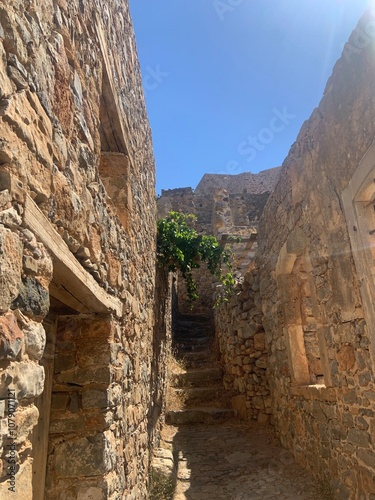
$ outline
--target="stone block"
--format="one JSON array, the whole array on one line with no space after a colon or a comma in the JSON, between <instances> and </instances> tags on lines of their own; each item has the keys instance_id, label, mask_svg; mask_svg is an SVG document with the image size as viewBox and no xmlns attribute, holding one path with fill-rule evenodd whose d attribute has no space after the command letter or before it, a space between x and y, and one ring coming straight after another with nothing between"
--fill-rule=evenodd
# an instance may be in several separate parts
<instances>
[{"instance_id":1,"label":"stone block","mask_svg":"<svg viewBox=\"0 0 375 500\"><path fill-rule=\"evenodd\" d=\"M345 395L344 393L343 399L344 403L351 404L359 404L359 400L358 398L357 391L353 389L350 389ZM374 391L374 395L375 397L375 393Z\"/></svg>"},{"instance_id":2,"label":"stone block","mask_svg":"<svg viewBox=\"0 0 375 500\"><path fill-rule=\"evenodd\" d=\"M270 415L261 411L258 413L257 422L261 425L267 425L270 421Z\"/></svg>"},{"instance_id":3,"label":"stone block","mask_svg":"<svg viewBox=\"0 0 375 500\"><path fill-rule=\"evenodd\" d=\"M60 373L56 375L56 382L59 384L77 384L82 386L87 384L96 383L101 384L101 383L109 385L112 381L111 367L107 366L102 367L91 367L81 368L77 367L73 369Z\"/></svg>"},{"instance_id":4,"label":"stone block","mask_svg":"<svg viewBox=\"0 0 375 500\"><path fill-rule=\"evenodd\" d=\"M263 397L257 396L253 398L253 402L254 408L261 410L264 410L265 408L264 401Z\"/></svg>"},{"instance_id":5,"label":"stone block","mask_svg":"<svg viewBox=\"0 0 375 500\"><path fill-rule=\"evenodd\" d=\"M107 473L113 468L114 462L114 458L109 448L108 440L104 434L98 434L86 437L63 442L55 447L55 467L56 473L59 478L69 478L93 476L101 476Z\"/></svg>"},{"instance_id":6,"label":"stone block","mask_svg":"<svg viewBox=\"0 0 375 500\"><path fill-rule=\"evenodd\" d=\"M81 405L80 398L80 394L77 392L72 392L70 396L69 411L73 413L77 413L80 409Z\"/></svg>"},{"instance_id":7,"label":"stone block","mask_svg":"<svg viewBox=\"0 0 375 500\"><path fill-rule=\"evenodd\" d=\"M6 397L8 388L16 391L16 397L18 400L38 397L43 392L44 386L44 368L41 366L34 363L29 363L25 362L19 363L14 362L5 370L0 374L0 397Z\"/></svg>"},{"instance_id":8,"label":"stone block","mask_svg":"<svg viewBox=\"0 0 375 500\"><path fill-rule=\"evenodd\" d=\"M10 312L0 317L0 359L11 359L15 360L20 353L23 345L24 336L23 333L19 327L15 315L11 312Z\"/></svg>"},{"instance_id":9,"label":"stone block","mask_svg":"<svg viewBox=\"0 0 375 500\"><path fill-rule=\"evenodd\" d=\"M321 407L328 420L332 420L337 418L337 409L336 405L332 405L322 403Z\"/></svg>"},{"instance_id":10,"label":"stone block","mask_svg":"<svg viewBox=\"0 0 375 500\"><path fill-rule=\"evenodd\" d=\"M0 224L2 224L7 227L13 229L17 229L21 226L22 222L22 220L17 211L14 207L11 207L7 209L0 212Z\"/></svg>"},{"instance_id":11,"label":"stone block","mask_svg":"<svg viewBox=\"0 0 375 500\"><path fill-rule=\"evenodd\" d=\"M23 329L25 337L25 350L26 354L31 358L29 359L39 360L42 358L44 351L46 343L46 334L43 325L39 323L33 321L29 321Z\"/></svg>"},{"instance_id":12,"label":"stone block","mask_svg":"<svg viewBox=\"0 0 375 500\"><path fill-rule=\"evenodd\" d=\"M358 377L359 385L362 387L367 387L372 381L373 377L371 373L369 372L363 372L365 373L360 373Z\"/></svg>"},{"instance_id":13,"label":"stone block","mask_svg":"<svg viewBox=\"0 0 375 500\"><path fill-rule=\"evenodd\" d=\"M57 373L61 373L65 371L68 371L72 369L76 366L76 354L75 352L61 353L60 352L55 354L54 372L57 374Z\"/></svg>"},{"instance_id":14,"label":"stone block","mask_svg":"<svg viewBox=\"0 0 375 500\"><path fill-rule=\"evenodd\" d=\"M366 448L369 444L369 440L370 438L369 433L364 430L357 429L353 428L355 429L349 429L348 438L348 442L357 446Z\"/></svg>"},{"instance_id":15,"label":"stone block","mask_svg":"<svg viewBox=\"0 0 375 500\"><path fill-rule=\"evenodd\" d=\"M6 209L9 208L12 200L12 198L8 189L2 189L4 190L0 190L0 209L1 211ZM3 187L1 184L1 177L0 180L0 186Z\"/></svg>"},{"instance_id":16,"label":"stone block","mask_svg":"<svg viewBox=\"0 0 375 500\"><path fill-rule=\"evenodd\" d=\"M92 408L106 408L108 405L108 393L106 389L98 390L100 389L89 389L82 392L82 405L83 409Z\"/></svg>"},{"instance_id":17,"label":"stone block","mask_svg":"<svg viewBox=\"0 0 375 500\"><path fill-rule=\"evenodd\" d=\"M26 274L37 274L38 268L38 261L34 258L33 257L28 255L24 255L23 260L23 268Z\"/></svg>"},{"instance_id":18,"label":"stone block","mask_svg":"<svg viewBox=\"0 0 375 500\"><path fill-rule=\"evenodd\" d=\"M349 371L353 369L354 367L356 362L355 351L354 347L351 345L347 345L349 346L344 346L338 351L337 356L337 360L341 371Z\"/></svg>"},{"instance_id":19,"label":"stone block","mask_svg":"<svg viewBox=\"0 0 375 500\"><path fill-rule=\"evenodd\" d=\"M264 369L268 368L268 357L264 355L255 362L255 365L259 368Z\"/></svg>"},{"instance_id":20,"label":"stone block","mask_svg":"<svg viewBox=\"0 0 375 500\"><path fill-rule=\"evenodd\" d=\"M19 406L15 414L16 425L17 429L17 436L16 443L22 443L31 437L31 433L35 426L37 425L39 416L39 412L36 406L31 405L24 408Z\"/></svg>"},{"instance_id":21,"label":"stone block","mask_svg":"<svg viewBox=\"0 0 375 500\"><path fill-rule=\"evenodd\" d=\"M360 449L358 452L358 457L365 465L370 467L375 470L375 454L373 451L364 449Z\"/></svg>"},{"instance_id":22,"label":"stone block","mask_svg":"<svg viewBox=\"0 0 375 500\"><path fill-rule=\"evenodd\" d=\"M247 416L246 397L245 395L239 395L232 398L231 401L232 408L236 411L239 417L243 420L247 420Z\"/></svg>"},{"instance_id":23,"label":"stone block","mask_svg":"<svg viewBox=\"0 0 375 500\"><path fill-rule=\"evenodd\" d=\"M21 241L17 234L13 233L8 229L0 226L0 267L1 271L0 282L0 312L5 312L9 310L12 302L17 296L22 285L21 274L22 276L22 262L23 246Z\"/></svg>"},{"instance_id":24,"label":"stone block","mask_svg":"<svg viewBox=\"0 0 375 500\"><path fill-rule=\"evenodd\" d=\"M95 366L109 366L111 363L111 353L110 344L98 341L91 340L90 342L86 342L80 343L77 352L77 361L78 365L82 367Z\"/></svg>"},{"instance_id":25,"label":"stone block","mask_svg":"<svg viewBox=\"0 0 375 500\"><path fill-rule=\"evenodd\" d=\"M82 435L83 431L86 433L101 432L105 431L113 422L112 418L112 414L106 413L99 409L95 409L95 411L79 411L74 413L69 411L65 414L60 411L54 411L51 415L50 434L75 434L79 436Z\"/></svg>"},{"instance_id":26,"label":"stone block","mask_svg":"<svg viewBox=\"0 0 375 500\"><path fill-rule=\"evenodd\" d=\"M371 471L361 468L359 472L360 479L361 483L362 491L371 494L375 495L375 472Z\"/></svg>"},{"instance_id":27,"label":"stone block","mask_svg":"<svg viewBox=\"0 0 375 500\"><path fill-rule=\"evenodd\" d=\"M173 453L169 450L162 448L156 448L154 451L154 456L152 460L152 469L168 477L172 475L174 468L174 462Z\"/></svg>"},{"instance_id":28,"label":"stone block","mask_svg":"<svg viewBox=\"0 0 375 500\"><path fill-rule=\"evenodd\" d=\"M348 412L347 412L342 415L342 420L343 424L349 427L354 427L354 423L353 416Z\"/></svg>"},{"instance_id":29,"label":"stone block","mask_svg":"<svg viewBox=\"0 0 375 500\"><path fill-rule=\"evenodd\" d=\"M25 314L31 317L42 318L46 316L49 310L49 295L48 290L45 289L38 280L32 277L26 277L23 281L19 291L19 294L12 304L12 308L21 310Z\"/></svg>"},{"instance_id":30,"label":"stone block","mask_svg":"<svg viewBox=\"0 0 375 500\"><path fill-rule=\"evenodd\" d=\"M373 390L363 391L363 396L371 401L375 401L375 391Z\"/></svg>"},{"instance_id":31,"label":"stone block","mask_svg":"<svg viewBox=\"0 0 375 500\"><path fill-rule=\"evenodd\" d=\"M361 416L357 416L355 420L356 425L354 426L358 429L360 429L366 431L369 429L369 424L365 418Z\"/></svg>"},{"instance_id":32,"label":"stone block","mask_svg":"<svg viewBox=\"0 0 375 500\"><path fill-rule=\"evenodd\" d=\"M252 337L261 330L263 329L263 327L256 323L252 322L245 325L240 329L241 331L241 336L239 333L240 338L248 339Z\"/></svg>"},{"instance_id":33,"label":"stone block","mask_svg":"<svg viewBox=\"0 0 375 500\"><path fill-rule=\"evenodd\" d=\"M101 341L104 345L104 340L108 339L109 342L113 337L115 329L115 323L110 321L88 321L82 323L81 330L81 334L82 338L87 339L101 339Z\"/></svg>"},{"instance_id":34,"label":"stone block","mask_svg":"<svg viewBox=\"0 0 375 500\"><path fill-rule=\"evenodd\" d=\"M255 350L264 351L264 350L266 346L266 338L264 333L258 333L254 335L254 348Z\"/></svg>"},{"instance_id":35,"label":"stone block","mask_svg":"<svg viewBox=\"0 0 375 500\"><path fill-rule=\"evenodd\" d=\"M64 410L67 408L70 398L69 393L53 393L52 395L51 408L54 410Z\"/></svg>"},{"instance_id":36,"label":"stone block","mask_svg":"<svg viewBox=\"0 0 375 500\"><path fill-rule=\"evenodd\" d=\"M82 487L78 489L77 494L77 500L88 500L86 499L95 500L103 500L104 496L106 496L106 494L104 490L103 492L103 488L91 486L91 487L82 486Z\"/></svg>"},{"instance_id":37,"label":"stone block","mask_svg":"<svg viewBox=\"0 0 375 500\"><path fill-rule=\"evenodd\" d=\"M321 403L317 401L313 401L312 404L312 414L315 420L319 421L317 422L325 423L328 421L327 417L323 410L322 405Z\"/></svg>"},{"instance_id":38,"label":"stone block","mask_svg":"<svg viewBox=\"0 0 375 500\"><path fill-rule=\"evenodd\" d=\"M344 426L340 425L338 421L331 421L329 424L329 428L331 435L332 439L336 439L340 441L346 440L348 434L347 430Z\"/></svg>"},{"instance_id":39,"label":"stone block","mask_svg":"<svg viewBox=\"0 0 375 500\"><path fill-rule=\"evenodd\" d=\"M32 471L32 460L29 456L20 466L18 471L16 475L15 484L15 492L8 490L10 484L6 481L0 483L0 498L3 500L13 500L17 498L24 500L33 500L32 490L33 492L32 481L33 476Z\"/></svg>"}]
</instances>

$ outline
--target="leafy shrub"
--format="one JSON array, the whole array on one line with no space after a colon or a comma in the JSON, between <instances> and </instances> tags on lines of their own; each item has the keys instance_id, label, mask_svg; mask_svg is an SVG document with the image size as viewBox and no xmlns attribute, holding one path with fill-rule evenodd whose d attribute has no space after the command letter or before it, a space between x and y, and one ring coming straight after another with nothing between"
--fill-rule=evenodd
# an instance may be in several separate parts
<instances>
[{"instance_id":1,"label":"leafy shrub","mask_svg":"<svg viewBox=\"0 0 375 500\"><path fill-rule=\"evenodd\" d=\"M233 290L235 280L232 271L232 254L229 249L222 247L214 236L206 235L199 235L196 230L188 226L196 220L195 215L176 212L170 212L167 217L159 220L157 224L157 255L160 265L165 266L170 272L180 271L185 281L187 290L188 300L193 301L198 298L197 289L197 284L193 277L193 269L199 268L202 262L205 262L210 273L217 278L222 285L222 290L217 302L227 301Z\"/></svg>"}]
</instances>

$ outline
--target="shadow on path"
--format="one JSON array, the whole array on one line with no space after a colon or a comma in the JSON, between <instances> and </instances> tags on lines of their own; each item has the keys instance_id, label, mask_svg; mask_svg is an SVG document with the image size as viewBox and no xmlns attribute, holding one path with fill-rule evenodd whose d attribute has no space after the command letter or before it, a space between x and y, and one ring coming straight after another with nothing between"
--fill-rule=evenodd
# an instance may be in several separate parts
<instances>
[{"instance_id":1,"label":"shadow on path","mask_svg":"<svg viewBox=\"0 0 375 500\"><path fill-rule=\"evenodd\" d=\"M282 500L321 500L329 498L319 491L319 486L309 474L295 462L291 454L279 446L267 429L251 428L237 421L231 421L222 424L210 425L199 424L180 426L175 434L173 444L175 455L178 460L177 482L174 500Z\"/></svg>"}]
</instances>

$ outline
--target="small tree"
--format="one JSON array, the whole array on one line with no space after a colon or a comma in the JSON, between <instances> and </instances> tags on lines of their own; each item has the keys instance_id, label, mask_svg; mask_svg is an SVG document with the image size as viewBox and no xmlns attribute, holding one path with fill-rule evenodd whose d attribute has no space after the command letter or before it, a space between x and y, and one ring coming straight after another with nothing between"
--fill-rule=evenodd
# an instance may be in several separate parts
<instances>
[{"instance_id":1,"label":"small tree","mask_svg":"<svg viewBox=\"0 0 375 500\"><path fill-rule=\"evenodd\" d=\"M222 283L222 291L218 298L217 303L227 301L232 293L235 281L232 271L232 253L226 248L222 247L214 236L204 235L199 235L195 229L189 227L188 222L193 223L196 219L195 215L176 212L170 212L167 217L160 219L157 224L157 256L160 264L172 272L179 270L185 281L189 302L198 299L197 284L193 277L193 269L199 268L202 262L206 263L210 273Z\"/></svg>"}]
</instances>

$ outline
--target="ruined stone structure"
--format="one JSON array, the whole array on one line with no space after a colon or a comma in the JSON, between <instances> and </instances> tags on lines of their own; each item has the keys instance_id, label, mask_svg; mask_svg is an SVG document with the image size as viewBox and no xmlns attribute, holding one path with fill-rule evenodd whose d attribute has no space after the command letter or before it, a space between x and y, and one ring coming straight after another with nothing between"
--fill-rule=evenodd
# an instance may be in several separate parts
<instances>
[{"instance_id":1,"label":"ruined stone structure","mask_svg":"<svg viewBox=\"0 0 375 500\"><path fill-rule=\"evenodd\" d=\"M155 251L156 209L154 185L154 160L128 3L124 1L24 1L0 1L0 418L0 497L29 499L108 498L147 499L148 471L152 446L156 442L164 400L166 356L170 345L168 334L170 310L164 299L168 285L160 270L157 290L155 286Z\"/></svg>"},{"instance_id":2,"label":"ruined stone structure","mask_svg":"<svg viewBox=\"0 0 375 500\"><path fill-rule=\"evenodd\" d=\"M212 318L212 329L216 330L216 342L221 355L221 360L224 371L224 387L232 397L232 405L244 419L255 420L261 423L269 422L271 413L270 391L267 377L268 359L263 326L258 283L253 279L258 275L252 271L258 246L258 227L260 218L266 203L278 180L281 171L279 167L255 174L247 173L231 176L211 174L205 174L196 189L185 188L162 191L162 195L158 202L158 212L160 217L172 210L195 214L197 218L196 227L198 232L215 235L223 245L229 245L234 255L235 269L239 282L235 295L229 303L222 306L214 312L213 308L215 291L215 285L211 275L200 268L194 273L199 285L199 302L191 307L186 301L184 283L180 281L178 288L178 310L180 314L200 313ZM230 236L241 236L240 242L231 241Z\"/></svg>"},{"instance_id":3,"label":"ruined stone structure","mask_svg":"<svg viewBox=\"0 0 375 500\"><path fill-rule=\"evenodd\" d=\"M258 251L250 255L250 267L240 270L246 273L232 300L215 312L216 334L220 348L226 389L237 392L232 404L243 418L271 423L284 446L291 449L299 462L313 471L337 499L375 499L375 357L374 320L375 284L374 279L375 139L375 61L374 12L369 11L361 20L345 48L328 83L321 103L304 125L283 166L277 183L264 208L257 231ZM229 222L239 217L240 208L231 204L233 197L222 183L226 176L205 176L197 193L211 196L206 205L211 204L206 224L210 232L220 236L237 226ZM181 197L183 207L198 194L185 191L168 193L169 199ZM238 185L234 177L230 185Z\"/></svg>"},{"instance_id":4,"label":"ruined stone structure","mask_svg":"<svg viewBox=\"0 0 375 500\"><path fill-rule=\"evenodd\" d=\"M153 153L127 1L0 0L0 497L30 499L146 499L152 450L157 445L165 408L166 366L171 344L171 280L155 263L156 212ZM196 230L213 234L224 244L231 235L243 237L240 243L231 243L237 259L238 287L232 300L212 314L213 284L205 272L200 272L201 302L195 312L214 320L224 379L234 407L243 419L271 424L284 446L292 450L297 460L328 484L336 499L375 499L375 350L374 327L375 147L375 14L368 12L348 42L329 82L320 106L305 123L282 168L240 176L205 175L195 191L189 188L164 191L158 203L161 216L174 209L197 215Z\"/></svg>"},{"instance_id":5,"label":"ruined stone structure","mask_svg":"<svg viewBox=\"0 0 375 500\"><path fill-rule=\"evenodd\" d=\"M235 256L235 270L241 276L248 270L256 255L257 243L257 234L259 219L267 200L277 181L281 168L275 168L255 174L247 173L232 176L209 174L204 175L196 189L186 188L163 190L158 202L158 214L161 218L171 211L178 211L195 215L197 219L195 226L198 233L214 235L223 245L229 245ZM202 268L194 273L199 282L199 303L194 305L193 310L199 313L212 311L213 299L213 281L211 275ZM188 312L190 306L186 304L184 286L180 282L179 291L179 307L181 311ZM240 241L231 240L231 237L240 237Z\"/></svg>"}]
</instances>

